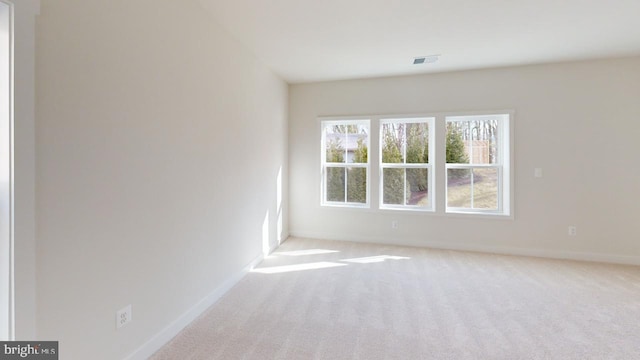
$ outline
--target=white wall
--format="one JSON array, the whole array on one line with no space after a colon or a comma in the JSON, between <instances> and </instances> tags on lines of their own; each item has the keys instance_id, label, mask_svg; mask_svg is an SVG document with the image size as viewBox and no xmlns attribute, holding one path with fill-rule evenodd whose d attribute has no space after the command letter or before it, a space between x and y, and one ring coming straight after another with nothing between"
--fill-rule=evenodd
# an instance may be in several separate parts
<instances>
[{"instance_id":1,"label":"white wall","mask_svg":"<svg viewBox=\"0 0 640 360\"><path fill-rule=\"evenodd\" d=\"M63 359L117 359L127 356L207 296L218 291L263 252L263 221L269 212L266 230L270 247L277 245L277 176L281 168L287 180L287 85L217 25L196 0L173 1L165 0L113 1L49 0L43 3L37 31L37 270L38 339L59 340ZM115 311L129 304L133 305L133 323L116 332Z\"/></svg>"},{"instance_id":2,"label":"white wall","mask_svg":"<svg viewBox=\"0 0 640 360\"><path fill-rule=\"evenodd\" d=\"M640 143L640 58L558 64L437 74L296 85L290 86L289 154L290 172L290 234L296 236L426 246L621 262L640 264L640 244L637 240L640 233L640 197L637 188L640 183L640 169L637 165ZM452 111L480 111L494 109L515 109L515 220L478 219L385 211L369 211L320 207L319 181L320 139L317 116L341 116L371 114L392 114ZM577 225L578 237L568 237L568 225ZM543 168L544 178L533 178L535 167ZM392 230L390 224L393 219L399 220L399 230Z\"/></svg>"}]
</instances>

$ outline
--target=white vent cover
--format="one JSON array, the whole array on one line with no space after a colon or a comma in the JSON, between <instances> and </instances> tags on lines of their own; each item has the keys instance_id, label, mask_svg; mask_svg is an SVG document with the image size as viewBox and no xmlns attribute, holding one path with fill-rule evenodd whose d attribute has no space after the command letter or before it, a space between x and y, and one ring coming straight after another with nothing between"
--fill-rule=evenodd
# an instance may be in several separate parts
<instances>
[{"instance_id":1,"label":"white vent cover","mask_svg":"<svg viewBox=\"0 0 640 360\"><path fill-rule=\"evenodd\" d=\"M415 65L436 63L439 59L440 55L431 55L427 56L419 57L414 58L413 63Z\"/></svg>"}]
</instances>

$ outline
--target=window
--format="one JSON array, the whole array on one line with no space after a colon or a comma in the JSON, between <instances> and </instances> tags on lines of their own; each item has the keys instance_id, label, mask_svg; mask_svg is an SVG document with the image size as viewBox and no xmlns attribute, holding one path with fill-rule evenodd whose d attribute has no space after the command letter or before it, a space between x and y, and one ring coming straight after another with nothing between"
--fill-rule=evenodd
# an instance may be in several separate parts
<instances>
[{"instance_id":1,"label":"window","mask_svg":"<svg viewBox=\"0 0 640 360\"><path fill-rule=\"evenodd\" d=\"M509 207L509 140L509 114L504 114L494 115L450 116L446 117L446 206L447 212L464 212L509 214Z\"/></svg>"},{"instance_id":2,"label":"window","mask_svg":"<svg viewBox=\"0 0 640 360\"><path fill-rule=\"evenodd\" d=\"M432 143L430 135L434 118L414 118L412 119L384 119L380 121L380 170L381 174L380 199L380 208L391 209L397 209L428 210L432 209L432 201L429 192L432 182L431 160L429 156L433 151L430 147Z\"/></svg>"},{"instance_id":3,"label":"window","mask_svg":"<svg viewBox=\"0 0 640 360\"><path fill-rule=\"evenodd\" d=\"M321 129L321 206L368 208L373 204L376 209L383 211L418 211L442 215L451 214L461 214L467 216L487 215L492 216L513 217L513 116L511 112L465 114L445 113L399 116L370 116L351 120L330 118L320 119ZM371 136L371 129L376 134Z\"/></svg>"},{"instance_id":4,"label":"window","mask_svg":"<svg viewBox=\"0 0 640 360\"><path fill-rule=\"evenodd\" d=\"M369 120L347 120L343 121L322 121L322 205L367 207L369 203L369 142L370 124Z\"/></svg>"}]
</instances>

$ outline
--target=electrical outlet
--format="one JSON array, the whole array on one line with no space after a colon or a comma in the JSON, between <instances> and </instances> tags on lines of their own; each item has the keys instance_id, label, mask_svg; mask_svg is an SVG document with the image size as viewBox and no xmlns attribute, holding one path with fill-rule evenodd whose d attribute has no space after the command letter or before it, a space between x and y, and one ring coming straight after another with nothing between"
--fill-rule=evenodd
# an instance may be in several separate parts
<instances>
[{"instance_id":1,"label":"electrical outlet","mask_svg":"<svg viewBox=\"0 0 640 360\"><path fill-rule=\"evenodd\" d=\"M398 221L397 220L393 220L391 223L392 230L393 229L398 229L399 227Z\"/></svg>"},{"instance_id":2,"label":"electrical outlet","mask_svg":"<svg viewBox=\"0 0 640 360\"><path fill-rule=\"evenodd\" d=\"M576 236L577 234L577 227L575 226L569 226L568 229L568 235L571 236Z\"/></svg>"},{"instance_id":3,"label":"electrical outlet","mask_svg":"<svg viewBox=\"0 0 640 360\"><path fill-rule=\"evenodd\" d=\"M116 325L117 329L119 329L126 325L130 322L132 321L132 307L133 306L129 305L128 306L116 312Z\"/></svg>"},{"instance_id":4,"label":"electrical outlet","mask_svg":"<svg viewBox=\"0 0 640 360\"><path fill-rule=\"evenodd\" d=\"M542 168L535 168L534 171L534 177L538 178L542 178L543 176Z\"/></svg>"}]
</instances>

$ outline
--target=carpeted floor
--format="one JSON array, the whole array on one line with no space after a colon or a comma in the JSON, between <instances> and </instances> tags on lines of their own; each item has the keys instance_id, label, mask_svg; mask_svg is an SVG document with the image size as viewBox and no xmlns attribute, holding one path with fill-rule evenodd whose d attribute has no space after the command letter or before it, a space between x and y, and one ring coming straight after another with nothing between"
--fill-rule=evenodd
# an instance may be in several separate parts
<instances>
[{"instance_id":1,"label":"carpeted floor","mask_svg":"<svg viewBox=\"0 0 640 360\"><path fill-rule=\"evenodd\" d=\"M291 238L217 303L151 358L155 359L476 359L640 359L640 267L624 266L463 252Z\"/></svg>"}]
</instances>

